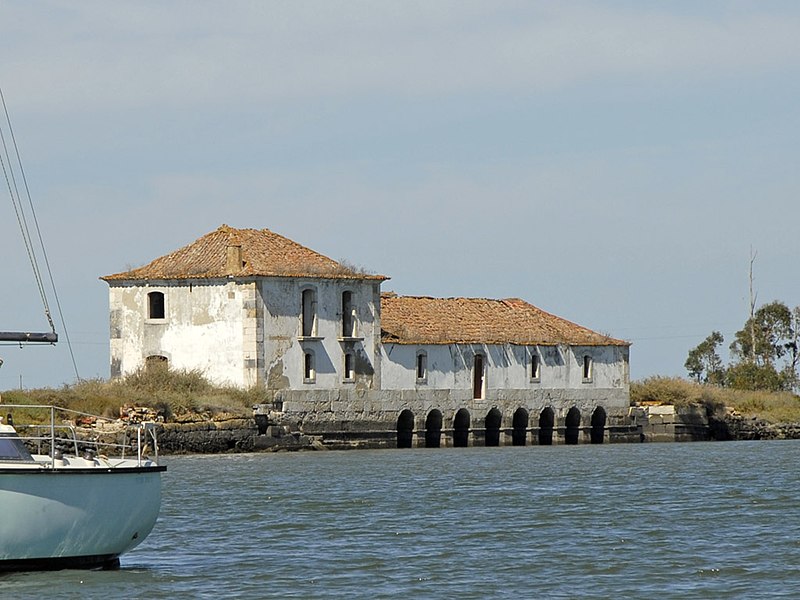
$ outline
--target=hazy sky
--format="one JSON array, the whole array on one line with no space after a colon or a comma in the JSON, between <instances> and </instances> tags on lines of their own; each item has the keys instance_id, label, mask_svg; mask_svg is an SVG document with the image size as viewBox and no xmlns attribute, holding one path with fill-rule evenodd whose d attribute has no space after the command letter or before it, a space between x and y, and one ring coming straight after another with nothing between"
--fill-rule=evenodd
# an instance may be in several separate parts
<instances>
[{"instance_id":1,"label":"hazy sky","mask_svg":"<svg viewBox=\"0 0 800 600\"><path fill-rule=\"evenodd\" d=\"M757 252L754 279L759 301L800 305L800 272L797 255L800 197L800 3L771 1L571 2L499 1L75 2L6 0L0 4L0 77L52 265L81 378L108 377L108 288L98 277L146 263L225 224L270 229L323 253L389 275L383 290L435 296L518 297L590 328L632 341L631 376L683 375L687 352L715 329L724 333L726 347L748 315L748 271L751 248ZM0 207L0 330L46 329L7 193ZM53 347L1 347L0 389L62 385L75 380L66 343Z\"/></svg>"}]
</instances>

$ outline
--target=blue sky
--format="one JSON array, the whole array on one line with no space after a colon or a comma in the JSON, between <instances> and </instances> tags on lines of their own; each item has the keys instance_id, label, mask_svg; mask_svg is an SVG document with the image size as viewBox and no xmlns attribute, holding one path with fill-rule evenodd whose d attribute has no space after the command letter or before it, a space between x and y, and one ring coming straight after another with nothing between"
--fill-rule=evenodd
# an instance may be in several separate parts
<instances>
[{"instance_id":1,"label":"blue sky","mask_svg":"<svg viewBox=\"0 0 800 600\"><path fill-rule=\"evenodd\" d=\"M795 254L800 206L800 3L760 1L718 2L376 2L6 2L0 5L0 76L54 272L81 378L108 377L107 286L97 277L141 265L225 224L271 229L323 253L390 276L383 288L400 293L443 296L518 297L585 326L632 341L631 376L682 375L687 352L715 329L729 342L748 316L748 258L754 249L757 301L800 305L800 279ZM9 200L0 212L0 330L42 329L44 322ZM50 347L1 346L0 388L56 386L75 380L66 344Z\"/></svg>"}]
</instances>

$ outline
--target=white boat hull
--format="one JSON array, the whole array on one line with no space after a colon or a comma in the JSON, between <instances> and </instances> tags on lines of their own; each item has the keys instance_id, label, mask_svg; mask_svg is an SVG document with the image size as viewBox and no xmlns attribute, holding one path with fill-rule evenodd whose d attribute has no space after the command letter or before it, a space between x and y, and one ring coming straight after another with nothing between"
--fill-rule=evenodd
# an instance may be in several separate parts
<instances>
[{"instance_id":1,"label":"white boat hull","mask_svg":"<svg viewBox=\"0 0 800 600\"><path fill-rule=\"evenodd\" d=\"M164 467L146 467L120 468L111 469L96 468L92 469L33 470L0 469L0 570L27 568L63 568L69 566L114 566L118 557L138 545L152 530L159 513L161 494L160 474Z\"/></svg>"}]
</instances>

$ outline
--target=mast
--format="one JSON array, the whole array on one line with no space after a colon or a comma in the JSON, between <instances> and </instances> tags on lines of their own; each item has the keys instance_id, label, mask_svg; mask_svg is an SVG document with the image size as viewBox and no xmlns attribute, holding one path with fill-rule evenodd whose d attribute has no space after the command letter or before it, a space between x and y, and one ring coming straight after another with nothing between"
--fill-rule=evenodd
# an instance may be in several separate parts
<instances>
[{"instance_id":1,"label":"mast","mask_svg":"<svg viewBox=\"0 0 800 600\"><path fill-rule=\"evenodd\" d=\"M36 332L4 332L0 331L0 341L20 342L29 343L46 343L55 344L58 340L58 334L54 332L34 333Z\"/></svg>"}]
</instances>

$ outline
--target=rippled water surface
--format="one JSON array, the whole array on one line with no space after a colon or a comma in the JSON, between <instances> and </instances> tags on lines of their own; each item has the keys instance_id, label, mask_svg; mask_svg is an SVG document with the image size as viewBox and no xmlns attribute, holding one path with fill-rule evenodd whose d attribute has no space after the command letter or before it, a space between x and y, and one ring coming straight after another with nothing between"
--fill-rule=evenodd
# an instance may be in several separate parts
<instances>
[{"instance_id":1,"label":"rippled water surface","mask_svg":"<svg viewBox=\"0 0 800 600\"><path fill-rule=\"evenodd\" d=\"M161 517L148 540L122 559L122 570L109 572L69 571L5 575L0 580L3 597L162 598L207 598L245 596L252 598L479 598L496 597L685 598L800 597L800 475L800 442L691 443L687 444L365 451L181 457L167 458Z\"/></svg>"}]
</instances>

